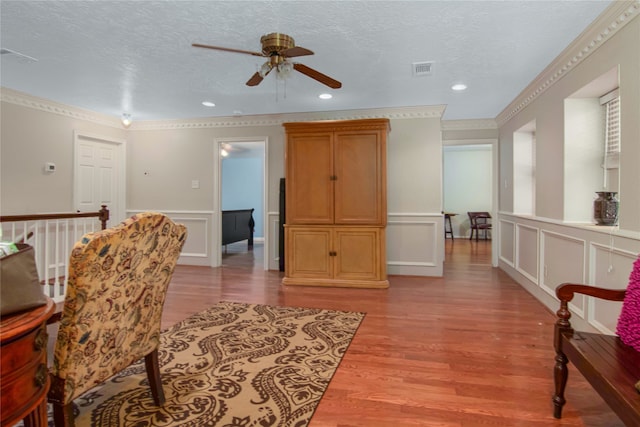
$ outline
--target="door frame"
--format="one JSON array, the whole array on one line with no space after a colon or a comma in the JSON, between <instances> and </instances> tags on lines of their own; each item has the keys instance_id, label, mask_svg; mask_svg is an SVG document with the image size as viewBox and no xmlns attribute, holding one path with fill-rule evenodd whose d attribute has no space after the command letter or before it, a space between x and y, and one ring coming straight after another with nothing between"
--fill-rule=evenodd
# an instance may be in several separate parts
<instances>
[{"instance_id":1,"label":"door frame","mask_svg":"<svg viewBox=\"0 0 640 427\"><path fill-rule=\"evenodd\" d=\"M212 231L213 235L212 240L213 244L212 251L212 266L217 267L222 265L221 259L222 257L221 245L222 237L221 233L222 229L221 225L222 219L221 211L222 181L222 157L220 153L223 144L244 143L253 142L262 143L263 149L263 198L262 202L263 208L263 219L262 217L264 238L263 248L263 266L264 270L269 270L269 261L271 254L269 250L270 232L268 225L268 209L267 202L269 199L268 188L269 190L268 155L269 152L268 147L269 138L266 136L259 136L255 137L218 137L214 139L214 146L213 155L214 165L213 188L213 224Z\"/></svg>"},{"instance_id":2,"label":"door frame","mask_svg":"<svg viewBox=\"0 0 640 427\"><path fill-rule=\"evenodd\" d=\"M459 139L443 140L442 143L443 148L442 153L442 176L444 177L444 146L462 146L487 145L491 145L492 167L491 173L492 189L492 203L491 212L493 226L491 232L491 263L493 267L498 267L500 230L499 223L499 207L500 193L498 167L499 169L499 151L498 138L474 139ZM442 191L442 205L444 208L444 191ZM444 178L442 184L444 189Z\"/></svg>"},{"instance_id":3,"label":"door frame","mask_svg":"<svg viewBox=\"0 0 640 427\"><path fill-rule=\"evenodd\" d=\"M81 142L92 142L114 145L117 156L116 163L118 169L116 175L117 182L116 187L115 206L108 206L110 217L109 226L115 225L126 218L126 140L93 133L73 130L73 180L72 203L72 210L76 211L80 197L79 196L79 176L78 163L80 150L79 147Z\"/></svg>"}]
</instances>

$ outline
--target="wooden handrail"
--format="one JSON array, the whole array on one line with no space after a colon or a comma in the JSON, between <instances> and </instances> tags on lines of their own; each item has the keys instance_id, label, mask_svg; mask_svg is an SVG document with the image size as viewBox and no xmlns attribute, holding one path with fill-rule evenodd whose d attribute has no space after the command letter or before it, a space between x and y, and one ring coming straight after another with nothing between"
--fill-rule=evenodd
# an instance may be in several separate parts
<instances>
[{"instance_id":1,"label":"wooden handrail","mask_svg":"<svg viewBox=\"0 0 640 427\"><path fill-rule=\"evenodd\" d=\"M106 205L101 205L102 209L96 212L70 213L35 214L29 215L12 215L0 216L0 222L10 222L29 221L53 219L85 218L92 217L97 217L101 223L101 229L106 229L109 218L109 211Z\"/></svg>"}]
</instances>

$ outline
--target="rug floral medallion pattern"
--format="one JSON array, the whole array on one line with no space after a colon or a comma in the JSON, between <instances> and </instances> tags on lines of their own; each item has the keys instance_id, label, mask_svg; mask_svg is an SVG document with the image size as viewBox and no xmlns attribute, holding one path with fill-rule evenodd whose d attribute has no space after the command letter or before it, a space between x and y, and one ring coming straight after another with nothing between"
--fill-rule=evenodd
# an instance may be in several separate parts
<instances>
[{"instance_id":1,"label":"rug floral medallion pattern","mask_svg":"<svg viewBox=\"0 0 640 427\"><path fill-rule=\"evenodd\" d=\"M302 427L307 425L363 318L365 313L222 302L177 324L162 333L160 349L160 369L166 401L162 408L154 405L148 383L143 359L75 401L79 410L76 420L76 426L164 426L269 427L273 426Z\"/></svg>"}]
</instances>

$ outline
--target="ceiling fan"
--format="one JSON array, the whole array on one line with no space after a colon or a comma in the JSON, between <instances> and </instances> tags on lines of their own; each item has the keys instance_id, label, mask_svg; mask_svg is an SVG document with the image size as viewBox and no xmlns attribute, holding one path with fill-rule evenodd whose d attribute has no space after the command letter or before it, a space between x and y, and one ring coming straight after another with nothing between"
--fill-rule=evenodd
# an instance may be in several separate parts
<instances>
[{"instance_id":1,"label":"ceiling fan","mask_svg":"<svg viewBox=\"0 0 640 427\"><path fill-rule=\"evenodd\" d=\"M303 64L289 61L289 58L315 54L311 50L295 45L294 39L286 34L276 33L271 33L261 37L260 41L262 46L262 51L258 52L194 43L191 46L196 47L246 54L268 58L268 59L260 68L245 84L249 86L257 86L274 68L280 77L287 77L293 69L325 85L334 89L341 88L342 84L338 81Z\"/></svg>"}]
</instances>

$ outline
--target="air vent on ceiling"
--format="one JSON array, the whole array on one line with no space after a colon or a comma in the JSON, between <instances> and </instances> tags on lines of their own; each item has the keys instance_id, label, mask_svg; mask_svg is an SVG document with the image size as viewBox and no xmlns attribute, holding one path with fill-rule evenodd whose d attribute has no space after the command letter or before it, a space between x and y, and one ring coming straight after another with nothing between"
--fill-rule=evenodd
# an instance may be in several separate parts
<instances>
[{"instance_id":1,"label":"air vent on ceiling","mask_svg":"<svg viewBox=\"0 0 640 427\"><path fill-rule=\"evenodd\" d=\"M32 57L13 50L5 48L0 48L0 55L2 55L5 59L10 58L16 58L18 61L23 62L35 62L39 61L37 59Z\"/></svg>"},{"instance_id":2,"label":"air vent on ceiling","mask_svg":"<svg viewBox=\"0 0 640 427\"><path fill-rule=\"evenodd\" d=\"M417 62L412 64L413 70L413 76L427 76L432 74L433 62Z\"/></svg>"}]
</instances>

